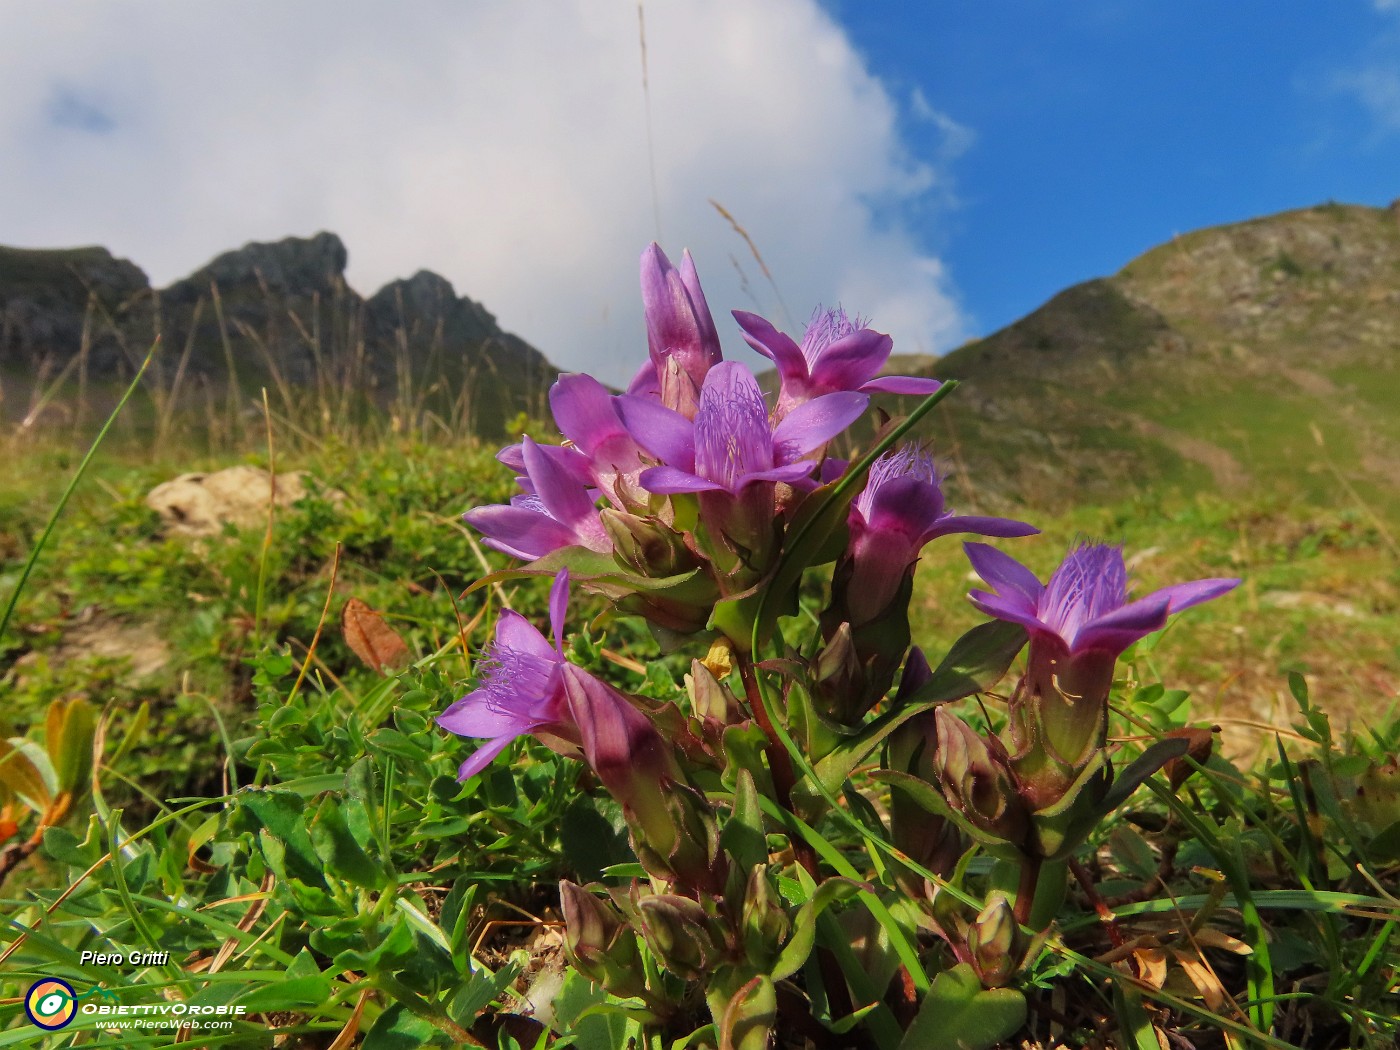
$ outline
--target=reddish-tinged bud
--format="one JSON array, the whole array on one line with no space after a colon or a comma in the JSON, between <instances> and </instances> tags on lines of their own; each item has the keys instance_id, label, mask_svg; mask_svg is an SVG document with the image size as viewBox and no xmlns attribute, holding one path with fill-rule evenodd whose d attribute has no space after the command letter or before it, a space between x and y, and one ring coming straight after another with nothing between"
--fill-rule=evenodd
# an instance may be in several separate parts
<instances>
[{"instance_id":1,"label":"reddish-tinged bud","mask_svg":"<svg viewBox=\"0 0 1400 1050\"><path fill-rule=\"evenodd\" d=\"M1025 951L1026 940L1016 920L1011 906L1002 894L994 894L967 930L967 944L972 964L984 986L990 988L1000 987L1009 983L1021 967Z\"/></svg>"},{"instance_id":2,"label":"reddish-tinged bud","mask_svg":"<svg viewBox=\"0 0 1400 1050\"><path fill-rule=\"evenodd\" d=\"M762 865L755 865L745 888L741 925L746 956L751 963L763 965L776 958L791 928L791 924L772 887L766 868Z\"/></svg>"},{"instance_id":3,"label":"reddish-tinged bud","mask_svg":"<svg viewBox=\"0 0 1400 1050\"><path fill-rule=\"evenodd\" d=\"M616 908L604 902L587 889L566 880L560 882L560 899L566 926L565 951L570 961L580 973L620 998L642 995L645 990L635 933L625 924Z\"/></svg>"},{"instance_id":4,"label":"reddish-tinged bud","mask_svg":"<svg viewBox=\"0 0 1400 1050\"><path fill-rule=\"evenodd\" d=\"M1024 843L1029 829L1028 815L1010 770L1005 750L995 737L985 739L969 726L944 708L935 709L937 745L934 761L947 803L975 828L1017 847Z\"/></svg>"},{"instance_id":5,"label":"reddish-tinged bud","mask_svg":"<svg viewBox=\"0 0 1400 1050\"><path fill-rule=\"evenodd\" d=\"M964 835L953 822L942 816L928 812L905 791L893 791L890 800L891 830L894 844L914 862L938 875L951 875L967 847ZM890 737L889 769L910 774L930 783L937 783L935 722L932 712L912 718ZM918 671L912 656L899 692L918 687ZM911 894L924 892L923 879L910 876L901 880ZM923 670L927 672L927 664L919 653Z\"/></svg>"},{"instance_id":6,"label":"reddish-tinged bud","mask_svg":"<svg viewBox=\"0 0 1400 1050\"><path fill-rule=\"evenodd\" d=\"M667 970L686 980L700 979L714 966L721 954L710 928L710 920L701 904L689 898L671 894L655 894L641 897L636 903L644 938L648 946Z\"/></svg>"},{"instance_id":7,"label":"reddish-tinged bud","mask_svg":"<svg viewBox=\"0 0 1400 1050\"><path fill-rule=\"evenodd\" d=\"M605 507L600 513L601 522L613 544L614 554L619 561L639 574L651 578L664 578L688 572L699 566L699 561L686 546L683 537L654 518L646 518Z\"/></svg>"}]
</instances>

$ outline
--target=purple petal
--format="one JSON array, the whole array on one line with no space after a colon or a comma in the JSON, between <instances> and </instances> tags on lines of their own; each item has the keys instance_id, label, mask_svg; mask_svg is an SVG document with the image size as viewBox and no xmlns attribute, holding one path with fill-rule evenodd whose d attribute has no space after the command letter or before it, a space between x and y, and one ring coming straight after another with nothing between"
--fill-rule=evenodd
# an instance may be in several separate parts
<instances>
[{"instance_id":1,"label":"purple petal","mask_svg":"<svg viewBox=\"0 0 1400 1050\"><path fill-rule=\"evenodd\" d=\"M597 511L588 490L574 473L565 469L555 458L527 436L523 440L523 450L527 472L543 505L551 516L560 522L577 530L579 525L596 516Z\"/></svg>"},{"instance_id":2,"label":"purple petal","mask_svg":"<svg viewBox=\"0 0 1400 1050\"><path fill-rule=\"evenodd\" d=\"M1169 599L1158 593L1128 604L1082 625L1072 639L1067 639L1075 652L1097 649L1120 652L1139 639L1164 627L1170 607Z\"/></svg>"},{"instance_id":3,"label":"purple petal","mask_svg":"<svg viewBox=\"0 0 1400 1050\"><path fill-rule=\"evenodd\" d=\"M525 470L522 445L518 443L504 447L497 453L496 457L498 461L509 467L518 474L523 474Z\"/></svg>"},{"instance_id":4,"label":"purple petal","mask_svg":"<svg viewBox=\"0 0 1400 1050\"><path fill-rule=\"evenodd\" d=\"M624 425L637 443L668 466L688 471L694 468L694 425L679 413L650 400L625 394L616 400L615 405Z\"/></svg>"},{"instance_id":5,"label":"purple petal","mask_svg":"<svg viewBox=\"0 0 1400 1050\"><path fill-rule=\"evenodd\" d=\"M560 432L591 458L595 449L606 440L624 432L613 402L613 397L604 386L592 377L584 374L566 374L561 376L550 389L549 398L552 413Z\"/></svg>"},{"instance_id":6,"label":"purple petal","mask_svg":"<svg viewBox=\"0 0 1400 1050\"><path fill-rule=\"evenodd\" d=\"M699 281L698 275L690 252L687 248L683 253L681 263L678 269L680 280L688 293L695 312L695 318L702 343L715 351L711 363L717 363L720 358L718 353L719 341L717 330Z\"/></svg>"},{"instance_id":7,"label":"purple petal","mask_svg":"<svg viewBox=\"0 0 1400 1050\"><path fill-rule=\"evenodd\" d=\"M871 469L865 489L853 505L853 511L860 514L871 531L886 534L901 534L922 544L925 536L938 535L933 531L941 520L948 520L943 513L943 497L936 480L930 475L878 476L876 471L889 462L883 456Z\"/></svg>"},{"instance_id":8,"label":"purple petal","mask_svg":"<svg viewBox=\"0 0 1400 1050\"><path fill-rule=\"evenodd\" d=\"M508 746L521 734L497 737L481 747L460 766L458 777L459 781L466 781L479 774Z\"/></svg>"},{"instance_id":9,"label":"purple petal","mask_svg":"<svg viewBox=\"0 0 1400 1050\"><path fill-rule=\"evenodd\" d=\"M824 443L843 431L863 413L869 401L868 395L852 392L840 392L822 396L806 402L793 409L778 425L773 432L775 460L780 463L797 458Z\"/></svg>"},{"instance_id":10,"label":"purple petal","mask_svg":"<svg viewBox=\"0 0 1400 1050\"><path fill-rule=\"evenodd\" d=\"M997 517L969 515L965 516L949 515L936 520L928 538L955 533L968 533L999 538L1021 537L1038 534L1041 530L1026 523Z\"/></svg>"},{"instance_id":11,"label":"purple petal","mask_svg":"<svg viewBox=\"0 0 1400 1050\"><path fill-rule=\"evenodd\" d=\"M1045 588L1029 569L1008 555L986 544L965 542L964 549L975 571L1004 598L1024 605L1027 610L1034 611Z\"/></svg>"},{"instance_id":12,"label":"purple petal","mask_svg":"<svg viewBox=\"0 0 1400 1050\"><path fill-rule=\"evenodd\" d=\"M1210 578L1170 586L1158 590L1147 596L1149 598L1164 596L1169 600L1170 613L1174 614L1192 606L1211 600L1228 592L1238 586L1241 581L1237 579L1223 578Z\"/></svg>"},{"instance_id":13,"label":"purple petal","mask_svg":"<svg viewBox=\"0 0 1400 1050\"><path fill-rule=\"evenodd\" d=\"M578 540L573 530L537 510L504 505L492 505L475 509L464 514L464 520L486 538L488 546L523 560L533 560L560 548L574 545Z\"/></svg>"},{"instance_id":14,"label":"purple petal","mask_svg":"<svg viewBox=\"0 0 1400 1050\"><path fill-rule=\"evenodd\" d=\"M497 622L494 638L496 645L515 652L534 657L551 664L557 661L556 652L539 630L524 617L513 610L503 610Z\"/></svg>"},{"instance_id":15,"label":"purple petal","mask_svg":"<svg viewBox=\"0 0 1400 1050\"><path fill-rule=\"evenodd\" d=\"M1009 599L1005 597L978 590L969 593L969 600L975 607L988 615L998 619L1020 624L1030 629L1050 631L1048 627L1031 611L1014 598Z\"/></svg>"},{"instance_id":16,"label":"purple petal","mask_svg":"<svg viewBox=\"0 0 1400 1050\"><path fill-rule=\"evenodd\" d=\"M789 464L781 465L768 470L746 474L739 479L739 488L753 482L767 481L794 484L807 478L816 467L815 463L808 461L799 461Z\"/></svg>"},{"instance_id":17,"label":"purple petal","mask_svg":"<svg viewBox=\"0 0 1400 1050\"><path fill-rule=\"evenodd\" d=\"M647 360L640 368L626 389L626 394L634 396L659 399L660 393L660 385L659 380L654 362Z\"/></svg>"},{"instance_id":18,"label":"purple petal","mask_svg":"<svg viewBox=\"0 0 1400 1050\"><path fill-rule=\"evenodd\" d=\"M901 700L906 698L933 678L933 673L927 658L920 647L914 646L909 651L895 697L896 705Z\"/></svg>"},{"instance_id":19,"label":"purple petal","mask_svg":"<svg viewBox=\"0 0 1400 1050\"><path fill-rule=\"evenodd\" d=\"M555 642L555 648L561 660L563 659L563 650L562 646L563 630L566 618L570 587L570 572L566 567L559 570L551 587L549 603L551 629Z\"/></svg>"},{"instance_id":20,"label":"purple petal","mask_svg":"<svg viewBox=\"0 0 1400 1050\"><path fill-rule=\"evenodd\" d=\"M488 702L485 689L479 689L453 704L436 719L438 725L459 736L477 738L507 736L508 738L528 731L533 723L532 719Z\"/></svg>"},{"instance_id":21,"label":"purple petal","mask_svg":"<svg viewBox=\"0 0 1400 1050\"><path fill-rule=\"evenodd\" d=\"M667 466L659 466L643 471L639 479L641 485L648 491L663 495L719 490L724 486L688 472Z\"/></svg>"},{"instance_id":22,"label":"purple petal","mask_svg":"<svg viewBox=\"0 0 1400 1050\"><path fill-rule=\"evenodd\" d=\"M814 384L825 390L854 390L877 373L889 357L893 344L890 336L865 328L839 339L822 349L816 364L811 371L811 378Z\"/></svg>"},{"instance_id":23,"label":"purple petal","mask_svg":"<svg viewBox=\"0 0 1400 1050\"><path fill-rule=\"evenodd\" d=\"M861 385L858 389L864 392L880 392L908 396L926 397L937 391L943 384L938 380L914 377L894 376L884 376L869 381Z\"/></svg>"},{"instance_id":24,"label":"purple petal","mask_svg":"<svg viewBox=\"0 0 1400 1050\"><path fill-rule=\"evenodd\" d=\"M732 314L743 332L746 341L754 350L773 361L784 380L805 379L808 374L807 362L798 344L764 318L751 312L736 310Z\"/></svg>"}]
</instances>

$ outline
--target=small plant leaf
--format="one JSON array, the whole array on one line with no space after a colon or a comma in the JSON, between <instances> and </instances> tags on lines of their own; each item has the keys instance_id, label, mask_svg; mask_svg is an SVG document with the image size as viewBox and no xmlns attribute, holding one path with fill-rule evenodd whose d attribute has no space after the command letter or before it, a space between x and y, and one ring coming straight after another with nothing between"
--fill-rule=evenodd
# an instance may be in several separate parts
<instances>
[{"instance_id":1,"label":"small plant leaf","mask_svg":"<svg viewBox=\"0 0 1400 1050\"><path fill-rule=\"evenodd\" d=\"M899 1045L898 1050L987 1050L1016 1033L1026 1022L1027 1003L1023 993L1011 988L984 989L970 965L963 963L939 974L921 1002L919 1011Z\"/></svg>"}]
</instances>

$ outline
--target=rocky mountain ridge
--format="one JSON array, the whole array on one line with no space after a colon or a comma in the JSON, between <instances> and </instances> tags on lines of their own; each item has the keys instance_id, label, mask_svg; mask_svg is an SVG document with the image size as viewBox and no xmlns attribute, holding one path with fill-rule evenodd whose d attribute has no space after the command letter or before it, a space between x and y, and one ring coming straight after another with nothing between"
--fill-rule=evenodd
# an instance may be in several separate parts
<instances>
[{"instance_id":1,"label":"rocky mountain ridge","mask_svg":"<svg viewBox=\"0 0 1400 1050\"><path fill-rule=\"evenodd\" d=\"M432 390L472 414L473 430L493 436L518 411L537 411L558 370L524 340L502 330L486 307L458 293L447 279L426 269L363 297L346 283L347 248L336 234L325 232L268 243L255 242L225 253L164 289L153 288L142 269L100 247L55 250L0 248L0 374L14 386L35 388L78 372L86 383L128 378L156 337L162 342L156 365L161 381L185 387L291 388L314 383L359 391L380 403L414 386L422 397Z\"/></svg>"}]
</instances>

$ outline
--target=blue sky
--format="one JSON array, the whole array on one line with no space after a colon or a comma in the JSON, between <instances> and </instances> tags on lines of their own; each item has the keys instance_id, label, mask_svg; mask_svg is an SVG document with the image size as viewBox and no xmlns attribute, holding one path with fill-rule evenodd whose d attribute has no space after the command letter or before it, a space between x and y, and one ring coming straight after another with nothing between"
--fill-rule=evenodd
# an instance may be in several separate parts
<instances>
[{"instance_id":1,"label":"blue sky","mask_svg":"<svg viewBox=\"0 0 1400 1050\"><path fill-rule=\"evenodd\" d=\"M981 334L1015 320L1070 283L1115 271L1136 255L1179 232L1327 201L1385 205L1400 195L1400 5L1337 0L1326 3L1117 0L1053 3L1043 0L910 4L852 2L827 5L894 94L907 97L915 91L966 131L970 144L950 166L956 200L952 208L911 208L910 218L943 258L973 328ZM928 156L944 147L938 126L910 119L910 144Z\"/></svg>"},{"instance_id":2,"label":"blue sky","mask_svg":"<svg viewBox=\"0 0 1400 1050\"><path fill-rule=\"evenodd\" d=\"M691 248L729 354L755 362L727 312L755 308L795 335L819 302L866 315L905 352L942 352L1016 319L1071 283L1111 272L1175 233L1334 199L1382 206L1400 194L1400 0L1001 0L901 3L872 0L644 0L649 95L644 95L636 0L240 0L107 0L94 5L10 4L0 42L0 243L37 247L101 244L141 265L159 287L241 243L333 230L348 244L350 284L365 294L425 267L442 274L561 366L625 383L645 350L636 261L652 238L674 256ZM721 203L761 248L772 282L712 200Z\"/></svg>"}]
</instances>

